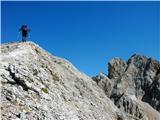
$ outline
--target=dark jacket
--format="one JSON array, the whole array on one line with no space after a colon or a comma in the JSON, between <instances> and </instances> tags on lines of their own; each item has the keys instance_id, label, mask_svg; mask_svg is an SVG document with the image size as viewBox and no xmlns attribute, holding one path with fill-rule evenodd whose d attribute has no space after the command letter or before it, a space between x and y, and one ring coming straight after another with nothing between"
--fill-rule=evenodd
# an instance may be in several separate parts
<instances>
[{"instance_id":1,"label":"dark jacket","mask_svg":"<svg viewBox=\"0 0 160 120\"><path fill-rule=\"evenodd\" d=\"M28 32L31 30L29 28L22 26L19 31L22 31L22 36L27 37L28 36Z\"/></svg>"}]
</instances>

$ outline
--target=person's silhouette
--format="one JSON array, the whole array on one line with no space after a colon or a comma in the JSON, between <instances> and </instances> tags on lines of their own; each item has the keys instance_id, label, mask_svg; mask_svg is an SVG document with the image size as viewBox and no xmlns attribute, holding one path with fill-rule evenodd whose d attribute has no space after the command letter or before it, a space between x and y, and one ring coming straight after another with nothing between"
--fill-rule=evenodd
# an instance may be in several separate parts
<instances>
[{"instance_id":1,"label":"person's silhouette","mask_svg":"<svg viewBox=\"0 0 160 120\"><path fill-rule=\"evenodd\" d=\"M26 39L28 35L28 32L30 32L30 29L26 26L28 25L22 25L20 29L18 30L21 31L22 31L22 42L26 42Z\"/></svg>"}]
</instances>

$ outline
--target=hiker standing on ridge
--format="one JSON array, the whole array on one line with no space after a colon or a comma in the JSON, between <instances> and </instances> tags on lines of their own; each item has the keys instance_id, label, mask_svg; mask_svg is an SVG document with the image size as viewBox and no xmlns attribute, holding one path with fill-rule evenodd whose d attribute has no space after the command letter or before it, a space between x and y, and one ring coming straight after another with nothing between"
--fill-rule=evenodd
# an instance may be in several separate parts
<instances>
[{"instance_id":1,"label":"hiker standing on ridge","mask_svg":"<svg viewBox=\"0 0 160 120\"><path fill-rule=\"evenodd\" d=\"M26 26L28 25L22 25L20 29L19 28L19 32L22 31L22 42L26 42L26 37L27 39L28 34L30 31L30 29Z\"/></svg>"}]
</instances>

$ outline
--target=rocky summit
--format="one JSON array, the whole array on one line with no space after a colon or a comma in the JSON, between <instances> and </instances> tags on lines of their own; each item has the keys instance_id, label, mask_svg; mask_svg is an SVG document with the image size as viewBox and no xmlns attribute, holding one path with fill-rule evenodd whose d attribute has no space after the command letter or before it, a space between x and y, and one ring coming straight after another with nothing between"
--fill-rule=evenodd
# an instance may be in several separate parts
<instances>
[{"instance_id":1,"label":"rocky summit","mask_svg":"<svg viewBox=\"0 0 160 120\"><path fill-rule=\"evenodd\" d=\"M108 75L101 73L93 78L93 79L97 84L106 94L114 103L118 108L126 114L126 115L131 116L138 120L160 120L160 62L151 58L145 57L147 56L138 55L134 54L136 55L131 56L127 62L124 61L120 58L115 58L111 60L108 64Z\"/></svg>"},{"instance_id":2,"label":"rocky summit","mask_svg":"<svg viewBox=\"0 0 160 120\"><path fill-rule=\"evenodd\" d=\"M18 42L1 44L1 54L0 56L1 60L0 65L1 95L0 99L1 111L1 119L4 120L160 120L160 62L144 56L134 55L126 62L119 58L115 58L109 62L109 74L107 75L102 73L92 78L89 77L74 67L69 61L52 55L33 42L20 43Z\"/></svg>"}]
</instances>

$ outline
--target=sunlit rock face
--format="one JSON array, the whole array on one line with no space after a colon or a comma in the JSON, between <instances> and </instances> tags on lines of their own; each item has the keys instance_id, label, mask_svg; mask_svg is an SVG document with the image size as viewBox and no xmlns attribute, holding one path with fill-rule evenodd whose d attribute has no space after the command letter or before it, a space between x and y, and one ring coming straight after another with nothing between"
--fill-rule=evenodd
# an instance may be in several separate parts
<instances>
[{"instance_id":1,"label":"sunlit rock face","mask_svg":"<svg viewBox=\"0 0 160 120\"><path fill-rule=\"evenodd\" d=\"M16 42L14 43L7 43L1 45L1 60L0 65L1 95L0 99L1 109L1 116L3 120L132 120L124 112L118 109L116 105L107 97L106 92L110 98L111 94L112 96L114 82L110 81L115 78L103 78L108 80L109 83L106 83L106 85L111 87L107 88L105 93L97 84L99 81L97 83L89 77L75 68L71 63L66 60L52 55L47 52L33 42L21 43ZM158 90L158 86L152 88L152 92ZM156 82L151 78L145 78L149 80L147 81ZM146 98L150 98L150 94L144 94ZM100 84L104 89L105 81ZM116 94L115 98L117 97L122 94ZM155 100L159 97L154 96ZM123 66L127 66L125 62ZM155 75L158 76L158 73ZM145 88L141 88L142 90Z\"/></svg>"},{"instance_id":2,"label":"sunlit rock face","mask_svg":"<svg viewBox=\"0 0 160 120\"><path fill-rule=\"evenodd\" d=\"M126 62L119 58L115 58L111 60L108 64L109 68L108 67L109 72L108 75L103 74L101 73L95 77L92 78L97 84L106 94L114 103L120 110L125 112L127 114L126 115L130 116L135 119L152 120L160 120L160 62L151 58L145 57L147 56L137 55L135 54Z\"/></svg>"}]
</instances>

